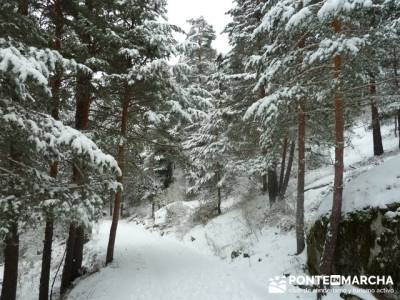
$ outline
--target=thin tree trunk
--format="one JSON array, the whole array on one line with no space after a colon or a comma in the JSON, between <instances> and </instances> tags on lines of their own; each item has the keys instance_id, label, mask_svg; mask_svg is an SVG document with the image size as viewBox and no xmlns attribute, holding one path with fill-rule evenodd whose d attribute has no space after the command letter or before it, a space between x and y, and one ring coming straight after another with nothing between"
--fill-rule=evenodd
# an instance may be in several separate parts
<instances>
[{"instance_id":1,"label":"thin tree trunk","mask_svg":"<svg viewBox=\"0 0 400 300\"><path fill-rule=\"evenodd\" d=\"M285 195L288 185L291 173L294 158L295 148L296 144L295 139L293 139L290 146L288 163L287 166L285 174L284 179L280 193L280 195L279 195L281 199L284 199Z\"/></svg>"},{"instance_id":2,"label":"thin tree trunk","mask_svg":"<svg viewBox=\"0 0 400 300\"><path fill-rule=\"evenodd\" d=\"M49 293L49 282L50 278L51 260L52 249L53 231L53 222L52 218L48 217L46 221L45 234L43 250L42 257L42 264L40 281L39 296L39 300L47 300Z\"/></svg>"},{"instance_id":3,"label":"thin tree trunk","mask_svg":"<svg viewBox=\"0 0 400 300\"><path fill-rule=\"evenodd\" d=\"M74 253L73 251L76 239L76 229L74 224L70 224L68 237L66 247L66 252L64 264L61 281L60 294L62 295L66 292L70 285L72 281L72 268L74 257Z\"/></svg>"},{"instance_id":4,"label":"thin tree trunk","mask_svg":"<svg viewBox=\"0 0 400 300\"><path fill-rule=\"evenodd\" d=\"M269 169L268 170L268 190L270 203L271 207L276 201L276 199L278 195L279 190L278 187L278 180L276 170L275 168L271 168Z\"/></svg>"},{"instance_id":5,"label":"thin tree trunk","mask_svg":"<svg viewBox=\"0 0 400 300\"><path fill-rule=\"evenodd\" d=\"M8 231L6 234L4 242L4 260L3 279L0 300L15 300L16 296L18 280L18 272L19 250L18 216L8 216L7 220L9 225ZM28 16L29 3L28 0L20 0L18 4L18 13L24 16ZM11 144L10 151L10 155L13 160L17 161L21 161L21 154L12 142ZM10 208L13 205L9 201Z\"/></svg>"},{"instance_id":6,"label":"thin tree trunk","mask_svg":"<svg viewBox=\"0 0 400 300\"><path fill-rule=\"evenodd\" d=\"M18 274L19 244L18 223L16 220L11 226L7 234L5 239L4 256L4 262L3 281L1 295L0 300L15 300L16 298Z\"/></svg>"},{"instance_id":7,"label":"thin tree trunk","mask_svg":"<svg viewBox=\"0 0 400 300\"><path fill-rule=\"evenodd\" d=\"M60 293L62 296L70 286L72 282L80 272L82 260L84 239L84 229L82 225L76 224L70 224L68 241L66 247L65 263L64 263ZM88 129L89 121L89 111L91 99L91 95L90 86L92 75L84 72L85 71L78 71L77 78L76 100L77 99L75 118L75 128L79 130L84 130ZM74 164L73 167L73 182L79 185L83 185L85 181L85 177L79 167Z\"/></svg>"},{"instance_id":8,"label":"thin tree trunk","mask_svg":"<svg viewBox=\"0 0 400 300\"><path fill-rule=\"evenodd\" d=\"M399 150L400 148L400 109L397 109L397 118L398 128L397 126L398 131L399 145Z\"/></svg>"},{"instance_id":9,"label":"thin tree trunk","mask_svg":"<svg viewBox=\"0 0 400 300\"><path fill-rule=\"evenodd\" d=\"M219 185L219 183L221 179L220 175L220 171L217 171L216 178L217 194L217 211L219 215L222 213L221 208L221 189Z\"/></svg>"},{"instance_id":10,"label":"thin tree trunk","mask_svg":"<svg viewBox=\"0 0 400 300\"><path fill-rule=\"evenodd\" d=\"M287 133L284 138L282 153L282 158L280 168L280 172L279 183L278 188L280 193L283 185L284 176L285 172L286 159L288 146L288 138Z\"/></svg>"},{"instance_id":11,"label":"thin tree trunk","mask_svg":"<svg viewBox=\"0 0 400 300\"><path fill-rule=\"evenodd\" d=\"M166 173L165 178L163 184L165 189L169 187L172 184L173 180L174 167L174 163L168 159L167 160Z\"/></svg>"},{"instance_id":12,"label":"thin tree trunk","mask_svg":"<svg viewBox=\"0 0 400 300\"><path fill-rule=\"evenodd\" d=\"M343 176L344 166L343 162L344 148L344 101L338 88L335 97L335 164L334 187L332 211L329 225L324 247L321 263L321 273L327 275L331 275L333 266L338 235L339 233L339 227L341 218L343 183ZM342 68L342 58L340 54L334 56L334 67L336 80L340 79ZM332 26L338 35L341 31L341 24L339 20L334 20Z\"/></svg>"},{"instance_id":13,"label":"thin tree trunk","mask_svg":"<svg viewBox=\"0 0 400 300\"><path fill-rule=\"evenodd\" d=\"M393 59L394 80L394 83L397 88L398 91L400 91L400 85L398 80L397 61L397 52L395 47L393 50L394 61ZM396 121L398 133L397 135L399 139L399 150L400 148L400 108L397 109L397 114L396 119L397 117L397 123Z\"/></svg>"},{"instance_id":14,"label":"thin tree trunk","mask_svg":"<svg viewBox=\"0 0 400 300\"><path fill-rule=\"evenodd\" d=\"M123 184L123 177L125 166L125 141L127 133L128 121L129 106L131 98L130 89L127 85L125 88L125 93L122 108L120 137L120 143L118 147L118 165L122 172L120 176L117 176L117 181L121 184ZM122 191L118 190L115 196L114 208L112 222L110 230L106 259L106 264L110 264L113 260L116 235L118 224L121 205L122 197Z\"/></svg>"},{"instance_id":15,"label":"thin tree trunk","mask_svg":"<svg viewBox=\"0 0 400 300\"><path fill-rule=\"evenodd\" d=\"M29 0L19 0L18 7L18 13L24 16L28 16L29 2Z\"/></svg>"},{"instance_id":16,"label":"thin tree trunk","mask_svg":"<svg viewBox=\"0 0 400 300\"><path fill-rule=\"evenodd\" d=\"M71 272L71 282L82 275L82 264L83 258L84 236L84 227L82 226L77 226L76 228L75 241L73 249L73 258Z\"/></svg>"},{"instance_id":17,"label":"thin tree trunk","mask_svg":"<svg viewBox=\"0 0 400 300\"><path fill-rule=\"evenodd\" d=\"M304 232L304 193L305 171L305 133L306 119L304 109L304 105L305 104L301 103L299 108L298 117L298 167L297 190L297 194L296 217L296 232L297 250L297 254L299 254L303 251L305 247Z\"/></svg>"},{"instance_id":18,"label":"thin tree trunk","mask_svg":"<svg viewBox=\"0 0 400 300\"><path fill-rule=\"evenodd\" d=\"M374 156L379 156L383 154L384 152L382 141L381 130L380 125L379 114L378 109L375 103L374 99L371 99L371 109L372 119L373 141ZM370 75L371 79L369 87L369 90L372 97L376 95L376 87L375 80L373 75Z\"/></svg>"},{"instance_id":19,"label":"thin tree trunk","mask_svg":"<svg viewBox=\"0 0 400 300\"><path fill-rule=\"evenodd\" d=\"M49 284L50 278L51 260L53 236L53 230L54 222L53 216L47 216L45 228L45 234L42 257L42 264L39 291L39 300L47 300L49 293ZM62 77L62 70L58 67L51 83L52 87L52 103L53 105L51 113L54 119L59 120L59 114L60 92ZM61 42L63 26L64 24L61 0L55 0L54 4L55 26L55 38L53 42L53 48L59 51L61 48ZM53 162L50 168L50 176L56 179L58 172L58 162Z\"/></svg>"},{"instance_id":20,"label":"thin tree trunk","mask_svg":"<svg viewBox=\"0 0 400 300\"><path fill-rule=\"evenodd\" d=\"M267 178L267 174L263 174L262 177L262 193L264 194L268 191Z\"/></svg>"}]
</instances>

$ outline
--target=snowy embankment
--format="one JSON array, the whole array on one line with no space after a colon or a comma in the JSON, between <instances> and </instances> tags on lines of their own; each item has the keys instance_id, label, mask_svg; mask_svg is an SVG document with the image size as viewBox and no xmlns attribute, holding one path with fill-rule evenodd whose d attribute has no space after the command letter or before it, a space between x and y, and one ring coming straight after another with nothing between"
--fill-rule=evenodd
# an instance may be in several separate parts
<instances>
[{"instance_id":1,"label":"snowy embankment","mask_svg":"<svg viewBox=\"0 0 400 300\"><path fill-rule=\"evenodd\" d=\"M400 201L396 198L396 194L400 195L399 179L397 177L400 173L395 170L400 169L399 146L399 140L393 133L394 126L392 124L386 125L382 125L381 130L385 154L379 157L374 157L373 152L373 147L372 134L369 129L361 124L359 124L350 132L346 133L346 138L352 142L346 146L344 159L345 169L344 176L343 213L362 209L368 206L378 206L388 204L395 201ZM316 169L308 172L306 176L305 199L305 213L306 221L310 226L317 218L330 212L332 204L332 191L334 175L333 165ZM334 160L334 153L332 149L330 154L332 165Z\"/></svg>"}]
</instances>

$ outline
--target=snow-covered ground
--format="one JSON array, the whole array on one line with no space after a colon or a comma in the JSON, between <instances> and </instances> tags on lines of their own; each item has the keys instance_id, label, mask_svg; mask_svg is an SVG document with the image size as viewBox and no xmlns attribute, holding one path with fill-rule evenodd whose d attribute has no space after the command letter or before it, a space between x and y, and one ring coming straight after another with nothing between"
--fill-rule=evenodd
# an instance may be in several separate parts
<instances>
[{"instance_id":1,"label":"snow-covered ground","mask_svg":"<svg viewBox=\"0 0 400 300\"><path fill-rule=\"evenodd\" d=\"M260 285L249 280L242 276L229 265L214 257L205 255L181 243L175 239L167 237L162 237L157 233L152 233L139 224L123 222L118 227L118 238L116 246L115 261L108 267L80 282L72 291L66 299L139 299L265 299L266 285ZM106 241L110 222L102 222L100 234L104 236Z\"/></svg>"},{"instance_id":2,"label":"snow-covered ground","mask_svg":"<svg viewBox=\"0 0 400 300\"><path fill-rule=\"evenodd\" d=\"M315 295L311 293L302 293L299 288L297 293L283 294L270 294L268 289L269 279L281 275L284 269L287 273L294 270L304 258L294 256L290 253L294 246L294 236L290 234L281 236L275 231L269 230L263 234L263 238L249 258L241 256L233 262L222 260L212 255L206 255L202 243L190 245L181 242L173 237L160 236L159 232L151 232L142 225L134 222L121 221L118 230L118 238L116 246L115 260L111 265L90 276L79 280L67 297L68 300L104 300L108 299L129 300L154 300L185 299L201 300L205 299L226 300L235 299L239 300L250 299L270 300L281 299L285 300L294 299L315 299ZM110 221L102 221L97 238L103 240L101 252L105 255Z\"/></svg>"},{"instance_id":3,"label":"snow-covered ground","mask_svg":"<svg viewBox=\"0 0 400 300\"><path fill-rule=\"evenodd\" d=\"M99 270L78 280L66 298L70 300L103 299L120 300L209 299L259 299L272 300L315 299L315 294L291 287L292 292L284 294L271 294L268 289L270 280L283 275L305 274L305 254L295 257L294 208L296 178L292 178L286 205L270 210L266 195L252 194L245 195L245 187L223 202L223 214L210 220L205 224L195 224L187 217L200 205L199 201L172 203L169 207L179 213L174 216L184 222L166 227L153 228L151 223L143 224L134 220L121 221L118 228L114 263L102 268L105 256L110 222L105 219L94 227L91 241L85 245L85 264L92 271ZM347 147L345 153L345 172L344 211L363 208L367 202L383 205L393 200L400 194L400 157L398 153L398 140L393 133L393 126L382 126L385 155L374 159L372 151L372 134L364 126L357 126L351 135L352 145ZM306 218L308 226L320 215L329 211L332 199L331 190L333 178L333 166L325 166L307 172L305 200ZM37 292L40 270L40 242L21 258L18 297L23 300L37 299ZM65 244L59 238L54 247L52 273L52 279L62 259ZM166 211L162 208L156 215L156 222L163 224ZM337 294L330 294L324 300L341 299ZM54 291L58 291L59 279L55 281ZM364 295L363 299L375 299L369 295ZM25 238L23 242L29 244Z\"/></svg>"}]
</instances>

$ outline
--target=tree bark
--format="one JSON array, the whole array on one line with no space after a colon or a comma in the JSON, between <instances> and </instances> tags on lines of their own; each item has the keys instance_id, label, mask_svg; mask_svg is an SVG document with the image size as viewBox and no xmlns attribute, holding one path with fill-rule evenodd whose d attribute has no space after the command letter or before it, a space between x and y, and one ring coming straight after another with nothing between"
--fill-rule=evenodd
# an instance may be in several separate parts
<instances>
[{"instance_id":1,"label":"tree bark","mask_svg":"<svg viewBox=\"0 0 400 300\"><path fill-rule=\"evenodd\" d=\"M263 174L262 177L262 193L264 194L268 191L267 178L267 174Z\"/></svg>"},{"instance_id":2,"label":"tree bark","mask_svg":"<svg viewBox=\"0 0 400 300\"><path fill-rule=\"evenodd\" d=\"M19 250L18 218L18 217L13 214L13 216L7 216L9 226L8 231L5 237L4 244L4 260L3 279L0 300L15 300L16 296L18 280L18 272ZM28 0L19 0L18 5L18 13L24 16L28 16L29 3ZM13 160L17 161L21 161L21 154L15 146L15 144L11 143L10 148L10 155ZM11 203L8 204L11 206Z\"/></svg>"},{"instance_id":3,"label":"tree bark","mask_svg":"<svg viewBox=\"0 0 400 300\"><path fill-rule=\"evenodd\" d=\"M73 250L73 258L71 272L71 282L82 275L82 264L83 258L84 236L84 230L83 226L78 226L76 227L75 240Z\"/></svg>"},{"instance_id":4,"label":"tree bark","mask_svg":"<svg viewBox=\"0 0 400 300\"><path fill-rule=\"evenodd\" d=\"M40 281L39 296L39 300L47 300L49 293L49 282L50 278L51 260L52 249L53 229L53 222L52 218L48 217L46 221L45 234L43 250L42 257L42 264Z\"/></svg>"},{"instance_id":5,"label":"tree bark","mask_svg":"<svg viewBox=\"0 0 400 300\"><path fill-rule=\"evenodd\" d=\"M286 160L288 145L288 138L287 133L284 138L282 152L282 158L280 168L280 172L279 183L278 187L280 193L282 188L284 178L285 170Z\"/></svg>"},{"instance_id":6,"label":"tree bark","mask_svg":"<svg viewBox=\"0 0 400 300\"><path fill-rule=\"evenodd\" d=\"M217 195L217 211L219 215L222 213L221 208L221 189L219 185L220 179L221 181L220 171L217 171L216 178Z\"/></svg>"},{"instance_id":7,"label":"tree bark","mask_svg":"<svg viewBox=\"0 0 400 300\"><path fill-rule=\"evenodd\" d=\"M51 260L53 236L54 216L47 216L45 228L45 234L42 257L41 273L39 291L39 300L47 300L49 293L49 284L50 278ZM57 120L59 120L60 91L62 79L62 71L60 67L57 67L55 74L51 81L52 93L52 102L53 106L51 112L52 117ZM54 3L53 11L55 19L54 23L55 25L55 38L53 42L53 48L59 51L61 48L61 42L63 26L64 26L63 15L61 0L55 0ZM58 162L53 162L50 167L50 176L56 179L58 172Z\"/></svg>"},{"instance_id":8,"label":"tree bark","mask_svg":"<svg viewBox=\"0 0 400 300\"><path fill-rule=\"evenodd\" d=\"M373 141L373 146L374 154L375 156L379 156L383 154L384 152L382 141L381 130L380 125L379 114L378 109L375 103L374 99L371 99L371 109L372 119ZM374 77L373 75L370 75L371 79L369 87L369 90L372 97L377 94L376 93L376 86L375 82Z\"/></svg>"},{"instance_id":9,"label":"tree bark","mask_svg":"<svg viewBox=\"0 0 400 300\"><path fill-rule=\"evenodd\" d=\"M398 91L400 91L400 86L398 78L397 63L397 53L396 48L394 48L393 53L394 58L393 63L394 79L394 83ZM399 150L400 148L400 108L398 108L396 112L397 123L396 121L398 133L397 135L399 139Z\"/></svg>"},{"instance_id":10,"label":"tree bark","mask_svg":"<svg viewBox=\"0 0 400 300\"><path fill-rule=\"evenodd\" d=\"M306 119L304 109L304 105L305 104L301 103L299 108L298 117L298 167L297 190L297 194L296 217L296 232L297 250L297 254L299 254L303 251L305 247L304 232L304 193L305 171L305 133Z\"/></svg>"},{"instance_id":11,"label":"tree bark","mask_svg":"<svg viewBox=\"0 0 400 300\"><path fill-rule=\"evenodd\" d=\"M276 201L276 199L278 195L279 190L278 185L278 180L276 170L275 168L269 168L268 171L268 190L270 203L271 207Z\"/></svg>"},{"instance_id":12,"label":"tree bark","mask_svg":"<svg viewBox=\"0 0 400 300\"><path fill-rule=\"evenodd\" d=\"M66 247L66 254L62 277L61 288L60 292L62 296L70 286L72 282L80 272L83 254L84 234L84 229L82 225L76 224L70 224L68 241ZM90 86L92 75L84 72L85 71L78 71L77 78L76 100L77 99L75 118L75 128L79 130L84 130L88 129L89 121L89 111L91 100L91 93ZM85 181L85 177L75 164L73 166L73 182L79 185L83 185Z\"/></svg>"},{"instance_id":13,"label":"tree bark","mask_svg":"<svg viewBox=\"0 0 400 300\"><path fill-rule=\"evenodd\" d=\"M125 86L124 97L122 105L121 125L120 134L120 142L118 148L118 164L121 171L122 172L120 176L117 176L117 181L121 184L123 184L123 176L125 168L125 141L127 133L128 124L128 120L129 106L131 98L131 94L129 86ZM106 259L106 264L110 264L113 260L116 235L117 230L122 199L122 191L118 190L115 196L114 208L108 243Z\"/></svg>"},{"instance_id":14,"label":"tree bark","mask_svg":"<svg viewBox=\"0 0 400 300\"><path fill-rule=\"evenodd\" d=\"M16 300L16 296L18 275L19 244L18 223L15 219L14 224L11 224L9 231L6 236L5 240L4 255L4 262L3 281L1 295L0 300Z\"/></svg>"},{"instance_id":15,"label":"tree bark","mask_svg":"<svg viewBox=\"0 0 400 300\"><path fill-rule=\"evenodd\" d=\"M29 2L29 0L19 0L18 5L18 13L24 16L28 16Z\"/></svg>"},{"instance_id":16,"label":"tree bark","mask_svg":"<svg viewBox=\"0 0 400 300\"><path fill-rule=\"evenodd\" d=\"M170 159L167 159L166 168L165 178L163 184L163 185L165 189L169 187L172 183L173 182L174 164Z\"/></svg>"},{"instance_id":17,"label":"tree bark","mask_svg":"<svg viewBox=\"0 0 400 300\"><path fill-rule=\"evenodd\" d=\"M76 239L76 229L74 224L70 224L68 238L66 246L66 252L63 270L61 281L60 294L63 295L67 290L69 288L72 281L72 268L74 257L74 253L73 251Z\"/></svg>"},{"instance_id":18,"label":"tree bark","mask_svg":"<svg viewBox=\"0 0 400 300\"><path fill-rule=\"evenodd\" d=\"M397 109L397 122L398 126L397 128L398 132L399 144L399 150L400 148L400 109Z\"/></svg>"},{"instance_id":19,"label":"tree bark","mask_svg":"<svg viewBox=\"0 0 400 300\"><path fill-rule=\"evenodd\" d=\"M344 102L339 88L337 88L335 96L335 164L334 187L332 211L328 230L326 238L321 263L321 273L327 275L332 275L332 269L335 253L341 217L342 202L343 184L343 176L344 166L343 162L344 148ZM335 79L339 81L342 71L342 58L340 54L335 54L334 61ZM339 34L342 26L339 20L333 20L332 25L336 33Z\"/></svg>"},{"instance_id":20,"label":"tree bark","mask_svg":"<svg viewBox=\"0 0 400 300\"><path fill-rule=\"evenodd\" d=\"M290 146L288 163L287 166L283 182L279 197L282 199L284 199L285 195L288 185L291 173L294 157L296 143L294 139L293 139Z\"/></svg>"}]
</instances>

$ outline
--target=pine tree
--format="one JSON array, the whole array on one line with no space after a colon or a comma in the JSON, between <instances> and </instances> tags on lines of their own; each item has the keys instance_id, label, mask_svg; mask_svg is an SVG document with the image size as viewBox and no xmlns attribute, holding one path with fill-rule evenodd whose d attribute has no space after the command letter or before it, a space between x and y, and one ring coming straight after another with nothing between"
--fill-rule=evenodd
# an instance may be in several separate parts
<instances>
[{"instance_id":1,"label":"pine tree","mask_svg":"<svg viewBox=\"0 0 400 300\"><path fill-rule=\"evenodd\" d=\"M18 234L31 226L37 226L49 216L56 216L60 220L78 220L87 225L98 217L102 204L97 192L103 189L104 184L114 186L108 177L119 172L118 163L110 156L105 154L86 136L57 120L46 113L57 98L56 80L60 70L66 70L71 74L85 67L72 60L66 59L57 51L48 48L49 34L38 21L37 17L46 14L44 10L48 8L37 3L33 4L28 1L14 1L1 4L1 19L10 21L1 25L1 31L6 33L0 43L1 124L0 144L1 154L1 196L2 202L0 215L1 229L6 238L4 281L1 299L15 299L18 264ZM57 177L48 175L48 166L56 162L64 163L71 160L86 161L86 170L92 174L102 174L90 185L81 185L78 190L75 185L68 184L70 173L66 172ZM44 261L45 269L51 261L49 254ZM46 277L44 273L42 283L46 290ZM50 247L51 238L47 236L47 247ZM53 106L53 117L58 116ZM79 201L85 193L85 202ZM47 297L45 290L41 296Z\"/></svg>"},{"instance_id":2,"label":"pine tree","mask_svg":"<svg viewBox=\"0 0 400 300\"><path fill-rule=\"evenodd\" d=\"M222 85L223 77L223 57L217 57L216 52L212 47L212 43L215 38L215 33L212 27L203 18L189 20L191 26L185 42L186 48L185 55L180 59L190 67L189 82L186 87L192 102L204 104L198 108L203 112L199 118L186 129L187 133L183 145L190 159L189 169L187 176L190 186L187 193L197 193L202 187L210 190L215 196L216 201L211 210L221 215L222 190L230 176L228 157L231 151L230 142L225 134L227 122L223 107L224 97L225 97Z\"/></svg>"},{"instance_id":3,"label":"pine tree","mask_svg":"<svg viewBox=\"0 0 400 300\"><path fill-rule=\"evenodd\" d=\"M161 100L164 92L169 89L171 73L167 60L175 51L175 41L172 36L172 32L177 28L168 24L161 22L166 12L166 1L159 1L150 0L141 2L122 2L118 4L118 12L114 17L116 21L111 21L111 28L118 38L113 41L110 62L110 74L105 78L106 84L112 87L118 86L117 97L119 101L121 115L120 122L121 126L118 143L118 162L123 172L116 180L123 185L123 176L126 171L126 148L129 137L129 129L131 121L135 119L130 113L131 108L135 112L135 107L139 108L139 112L145 117L149 117L156 122L159 106L154 104ZM112 262L114 255L114 248L122 198L122 190L119 190L116 195L114 204L113 217L107 251L106 263ZM146 99L145 111L142 110L143 106L138 100ZM123 24L116 20L124 20Z\"/></svg>"},{"instance_id":4,"label":"pine tree","mask_svg":"<svg viewBox=\"0 0 400 300\"><path fill-rule=\"evenodd\" d=\"M51 260L54 225L54 216L51 212L46 216L45 233L43 247L41 272L39 292L39 300L48 300L49 290ZM61 50L61 44L64 24L63 15L63 8L60 0L55 0L53 6L48 8L51 16L53 20L54 28L53 49L59 51ZM62 80L62 69L60 66L56 66L55 72L51 79L52 104L51 115L55 120L59 120L60 92ZM58 162L56 161L50 165L49 175L54 178L57 178L58 168Z\"/></svg>"}]
</instances>

